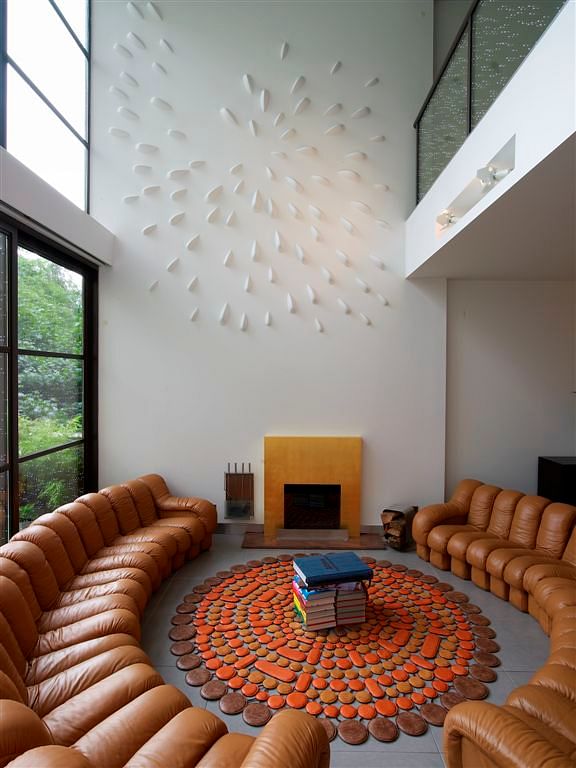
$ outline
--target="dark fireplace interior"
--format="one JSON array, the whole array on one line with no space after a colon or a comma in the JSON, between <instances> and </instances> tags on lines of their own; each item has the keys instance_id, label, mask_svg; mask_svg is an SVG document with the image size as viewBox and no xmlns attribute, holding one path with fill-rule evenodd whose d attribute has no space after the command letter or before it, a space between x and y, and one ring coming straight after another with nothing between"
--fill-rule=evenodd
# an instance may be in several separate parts
<instances>
[{"instance_id":1,"label":"dark fireplace interior","mask_svg":"<svg viewBox=\"0 0 576 768\"><path fill-rule=\"evenodd\" d=\"M326 484L284 484L284 528L301 529L338 529L340 525L341 486Z\"/></svg>"}]
</instances>

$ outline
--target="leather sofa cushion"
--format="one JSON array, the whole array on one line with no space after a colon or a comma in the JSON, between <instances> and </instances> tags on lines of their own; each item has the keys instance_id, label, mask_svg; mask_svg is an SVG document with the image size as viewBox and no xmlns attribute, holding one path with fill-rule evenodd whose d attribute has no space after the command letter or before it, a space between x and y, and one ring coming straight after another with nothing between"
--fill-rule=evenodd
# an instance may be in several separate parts
<instances>
[{"instance_id":1,"label":"leather sofa cushion","mask_svg":"<svg viewBox=\"0 0 576 768\"><path fill-rule=\"evenodd\" d=\"M64 515L53 512L42 515L36 519L34 524L48 527L58 535L62 543L65 548L75 573L79 573L89 559L77 529L73 522Z\"/></svg>"},{"instance_id":2,"label":"leather sofa cushion","mask_svg":"<svg viewBox=\"0 0 576 768\"><path fill-rule=\"evenodd\" d=\"M492 511L496 498L501 490L499 487L490 485L482 485L475 490L472 496L467 520L468 524L477 529L483 530L487 529Z\"/></svg>"},{"instance_id":3,"label":"leather sofa cushion","mask_svg":"<svg viewBox=\"0 0 576 768\"><path fill-rule=\"evenodd\" d=\"M528 553L517 557L507 563L503 573L503 578L506 583L517 589L522 589L525 574L528 569L535 565L542 564L553 564L559 562L552 557L540 554L533 550Z\"/></svg>"},{"instance_id":4,"label":"leather sofa cushion","mask_svg":"<svg viewBox=\"0 0 576 768\"><path fill-rule=\"evenodd\" d=\"M489 574L494 577L503 580L503 576L505 568L514 558L526 555L526 547L517 547L505 546L491 552L486 561L486 569Z\"/></svg>"},{"instance_id":5,"label":"leather sofa cushion","mask_svg":"<svg viewBox=\"0 0 576 768\"><path fill-rule=\"evenodd\" d=\"M91 510L83 504L73 502L55 509L56 513L62 514L73 522L77 529L82 541L85 550L89 558L93 557L96 552L102 548L105 544L103 536L95 516Z\"/></svg>"},{"instance_id":6,"label":"leather sofa cushion","mask_svg":"<svg viewBox=\"0 0 576 768\"><path fill-rule=\"evenodd\" d=\"M524 552L524 549L520 549L518 544L495 538L483 538L471 542L466 551L466 560L471 566L482 570L487 570L487 561L492 552L499 549L512 549Z\"/></svg>"},{"instance_id":7,"label":"leather sofa cushion","mask_svg":"<svg viewBox=\"0 0 576 768\"><path fill-rule=\"evenodd\" d=\"M130 611L136 616L140 617L140 612L134 600L128 595L114 592L110 595L105 595L84 600L75 604L54 609L43 613L37 625L39 633L44 633L67 626L114 609L122 609Z\"/></svg>"},{"instance_id":8,"label":"leather sofa cushion","mask_svg":"<svg viewBox=\"0 0 576 768\"><path fill-rule=\"evenodd\" d=\"M542 721L554 729L564 739L568 739L574 744L575 737L574 726L574 714L573 709L563 695L553 689L539 685L529 684L516 688L508 697L506 703L523 711L527 714Z\"/></svg>"},{"instance_id":9,"label":"leather sofa cushion","mask_svg":"<svg viewBox=\"0 0 576 768\"><path fill-rule=\"evenodd\" d=\"M565 549L576 518L576 507L567 504L557 503L553 503L548 505L543 514L536 541L536 549L545 553L549 554L553 557L560 558Z\"/></svg>"},{"instance_id":10,"label":"leather sofa cushion","mask_svg":"<svg viewBox=\"0 0 576 768\"><path fill-rule=\"evenodd\" d=\"M234 759L233 767L237 768L242 758L242 751L237 752L238 747L247 752L253 741L253 737L243 736L240 741L236 740L230 746L231 752L226 748L227 728L223 721L207 710L196 708L187 708L177 714L148 740L139 747L137 751L127 762L125 768L155 768L164 761L167 754L172 754L171 766L196 766L203 757L214 753L225 759ZM225 768L226 762L208 762L209 765ZM247 749L246 739L249 743Z\"/></svg>"},{"instance_id":11,"label":"leather sofa cushion","mask_svg":"<svg viewBox=\"0 0 576 768\"><path fill-rule=\"evenodd\" d=\"M0 594L2 598L1 611L19 645L22 654L26 659L31 655L38 638L38 634L34 618L27 602L17 585L10 579L4 576L0 576ZM6 646L10 653L10 648Z\"/></svg>"},{"instance_id":12,"label":"leather sofa cushion","mask_svg":"<svg viewBox=\"0 0 576 768\"><path fill-rule=\"evenodd\" d=\"M127 729L125 720L120 713L127 707L131 707L144 694L148 694L150 690L163 685L162 677L150 665L137 663L119 670L101 680L86 690L65 701L45 716L44 720L52 736L55 743L66 746L73 744L82 752L81 742L88 739L90 747L84 754L97 766L105 766L109 768L114 764L115 755L122 747L122 741L131 742L131 733L147 726L137 707L132 707L134 722ZM110 726L117 737L111 742L108 736L106 724Z\"/></svg>"},{"instance_id":13,"label":"leather sofa cushion","mask_svg":"<svg viewBox=\"0 0 576 768\"><path fill-rule=\"evenodd\" d=\"M132 498L127 490L120 485L114 485L100 490L99 493L107 498L113 509L119 524L120 533L125 535L140 527L140 520Z\"/></svg>"},{"instance_id":14,"label":"leather sofa cushion","mask_svg":"<svg viewBox=\"0 0 576 768\"><path fill-rule=\"evenodd\" d=\"M576 707L576 670L563 664L547 663L537 671L530 680L530 685L538 685L553 690L567 699L573 702L572 708Z\"/></svg>"},{"instance_id":15,"label":"leather sofa cushion","mask_svg":"<svg viewBox=\"0 0 576 768\"><path fill-rule=\"evenodd\" d=\"M477 533L478 530L469 525L438 525L432 529L427 538L427 543L430 548L436 552L443 553L447 552L448 543L455 534L462 533L469 533L467 532Z\"/></svg>"},{"instance_id":16,"label":"leather sofa cushion","mask_svg":"<svg viewBox=\"0 0 576 768\"><path fill-rule=\"evenodd\" d=\"M471 543L477 540L492 539L496 536L487 531L461 531L453 535L449 540L447 546L447 552L452 556L462 561L466 561L466 552Z\"/></svg>"},{"instance_id":17,"label":"leather sofa cushion","mask_svg":"<svg viewBox=\"0 0 576 768\"><path fill-rule=\"evenodd\" d=\"M575 584L573 580L560 577L548 577L538 582L532 594L532 597L538 606L543 609L546 615L550 617L555 615L559 609L568 606L576 605L576 593Z\"/></svg>"},{"instance_id":18,"label":"leather sofa cushion","mask_svg":"<svg viewBox=\"0 0 576 768\"><path fill-rule=\"evenodd\" d=\"M549 500L539 496L524 496L518 503L513 518L510 531L509 540L511 542L530 549L534 548L535 544L541 517L545 508L549 504Z\"/></svg>"},{"instance_id":19,"label":"leather sofa cushion","mask_svg":"<svg viewBox=\"0 0 576 768\"><path fill-rule=\"evenodd\" d=\"M183 693L174 687L160 684L134 698L123 705L119 695L112 715L105 718L99 717L85 734L77 740L75 747L89 758L95 765L110 768L123 768L141 747L152 739L156 733L181 711L190 708L190 703Z\"/></svg>"},{"instance_id":20,"label":"leather sofa cushion","mask_svg":"<svg viewBox=\"0 0 576 768\"><path fill-rule=\"evenodd\" d=\"M60 588L74 577L75 572L65 547L57 533L51 529L43 525L31 525L11 538L11 543L19 541L27 541L33 543L41 549L54 575Z\"/></svg>"},{"instance_id":21,"label":"leather sofa cushion","mask_svg":"<svg viewBox=\"0 0 576 768\"><path fill-rule=\"evenodd\" d=\"M140 625L138 617L131 610L121 609L110 609L105 612L79 620L72 624L49 631L39 636L32 655L39 656L59 650L108 634L128 633L138 639L140 638Z\"/></svg>"},{"instance_id":22,"label":"leather sofa cushion","mask_svg":"<svg viewBox=\"0 0 576 768\"><path fill-rule=\"evenodd\" d=\"M133 480L122 485L128 492L131 496L136 507L140 521L142 526L152 525L158 518L154 498L149 488L141 480Z\"/></svg>"},{"instance_id":23,"label":"leather sofa cushion","mask_svg":"<svg viewBox=\"0 0 576 768\"><path fill-rule=\"evenodd\" d=\"M139 649L139 644L136 638L125 633L115 633L84 641L72 646L37 657L31 659L27 671L25 681L27 685L37 684L93 657L120 646L124 647L131 646Z\"/></svg>"},{"instance_id":24,"label":"leather sofa cushion","mask_svg":"<svg viewBox=\"0 0 576 768\"><path fill-rule=\"evenodd\" d=\"M77 502L83 504L93 511L106 545L110 545L120 534L120 529L115 512L106 496L99 493L89 493L77 498Z\"/></svg>"},{"instance_id":25,"label":"leather sofa cushion","mask_svg":"<svg viewBox=\"0 0 576 768\"><path fill-rule=\"evenodd\" d=\"M236 733L229 733L218 740L216 743L202 759L197 764L194 768L237 768L245 758L253 744L254 738L246 734ZM130 768L140 768L140 766L135 764ZM145 768L154 768L154 764L151 764Z\"/></svg>"}]
</instances>

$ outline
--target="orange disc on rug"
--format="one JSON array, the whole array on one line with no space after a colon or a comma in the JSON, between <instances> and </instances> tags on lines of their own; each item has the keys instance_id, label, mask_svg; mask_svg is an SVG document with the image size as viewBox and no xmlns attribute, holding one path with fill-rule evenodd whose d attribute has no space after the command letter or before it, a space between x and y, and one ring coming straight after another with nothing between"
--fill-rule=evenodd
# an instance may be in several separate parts
<instances>
[{"instance_id":1,"label":"orange disc on rug","mask_svg":"<svg viewBox=\"0 0 576 768\"><path fill-rule=\"evenodd\" d=\"M267 703L269 707L273 709L278 709L282 708L285 704L285 697L275 694L269 696Z\"/></svg>"},{"instance_id":2,"label":"orange disc on rug","mask_svg":"<svg viewBox=\"0 0 576 768\"><path fill-rule=\"evenodd\" d=\"M356 707L350 704L343 704L340 708L340 715L345 718L350 719L355 717L357 713Z\"/></svg>"},{"instance_id":3,"label":"orange disc on rug","mask_svg":"<svg viewBox=\"0 0 576 768\"><path fill-rule=\"evenodd\" d=\"M358 708L358 715L363 719L373 719L376 715L376 710L374 706L369 704L361 704Z\"/></svg>"},{"instance_id":4,"label":"orange disc on rug","mask_svg":"<svg viewBox=\"0 0 576 768\"><path fill-rule=\"evenodd\" d=\"M258 686L253 683L245 683L241 689L242 694L247 697L255 697L258 692Z\"/></svg>"},{"instance_id":5,"label":"orange disc on rug","mask_svg":"<svg viewBox=\"0 0 576 768\"><path fill-rule=\"evenodd\" d=\"M292 692L286 697L286 701L287 705L293 708L297 709L301 709L305 707L308 702L308 698L304 693L298 692Z\"/></svg>"},{"instance_id":6,"label":"orange disc on rug","mask_svg":"<svg viewBox=\"0 0 576 768\"><path fill-rule=\"evenodd\" d=\"M377 700L374 706L379 715L386 716L393 716L397 713L397 708L396 704L388 699Z\"/></svg>"},{"instance_id":7,"label":"orange disc on rug","mask_svg":"<svg viewBox=\"0 0 576 768\"><path fill-rule=\"evenodd\" d=\"M317 716L323 713L323 707L317 702L312 701L308 701L305 708L307 713L313 716Z\"/></svg>"},{"instance_id":8,"label":"orange disc on rug","mask_svg":"<svg viewBox=\"0 0 576 768\"><path fill-rule=\"evenodd\" d=\"M413 703L411 699L407 697L397 697L396 702L398 707L403 710L408 710L413 707Z\"/></svg>"},{"instance_id":9,"label":"orange disc on rug","mask_svg":"<svg viewBox=\"0 0 576 768\"><path fill-rule=\"evenodd\" d=\"M335 718L337 718L340 712L340 710L338 706L334 705L328 705L324 707L324 713L326 717Z\"/></svg>"}]
</instances>

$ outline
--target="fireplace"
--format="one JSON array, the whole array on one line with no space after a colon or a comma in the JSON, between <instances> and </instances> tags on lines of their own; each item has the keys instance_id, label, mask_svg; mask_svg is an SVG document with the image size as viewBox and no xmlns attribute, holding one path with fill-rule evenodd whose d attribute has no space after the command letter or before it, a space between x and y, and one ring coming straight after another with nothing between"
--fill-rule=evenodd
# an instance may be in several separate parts
<instances>
[{"instance_id":1,"label":"fireplace","mask_svg":"<svg viewBox=\"0 0 576 768\"><path fill-rule=\"evenodd\" d=\"M340 525L340 507L341 489L340 485L330 484L284 484L284 529L338 529Z\"/></svg>"},{"instance_id":2,"label":"fireplace","mask_svg":"<svg viewBox=\"0 0 576 768\"><path fill-rule=\"evenodd\" d=\"M360 533L362 459L362 437L290 437L265 436L264 443L264 531L267 537L275 538L278 530L284 528L338 528L347 531L350 537L358 537ZM297 514L301 521L297 524L285 519L285 487L301 486L308 490L298 495ZM338 520L327 524L325 520L318 522L320 514L328 516L328 508L334 508L332 491L328 491L328 498L321 501L318 493L314 489L339 487L339 507ZM302 510L306 505L309 511Z\"/></svg>"}]
</instances>

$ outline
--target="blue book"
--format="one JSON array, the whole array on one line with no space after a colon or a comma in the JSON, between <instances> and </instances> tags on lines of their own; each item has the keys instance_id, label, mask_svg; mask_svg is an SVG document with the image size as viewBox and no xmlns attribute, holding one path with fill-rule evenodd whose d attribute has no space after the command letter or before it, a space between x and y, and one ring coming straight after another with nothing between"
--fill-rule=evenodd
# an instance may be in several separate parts
<instances>
[{"instance_id":1,"label":"blue book","mask_svg":"<svg viewBox=\"0 0 576 768\"><path fill-rule=\"evenodd\" d=\"M294 559L294 570L309 588L325 584L334 584L353 581L370 580L373 574L372 569L354 553L345 551L323 555Z\"/></svg>"}]
</instances>

